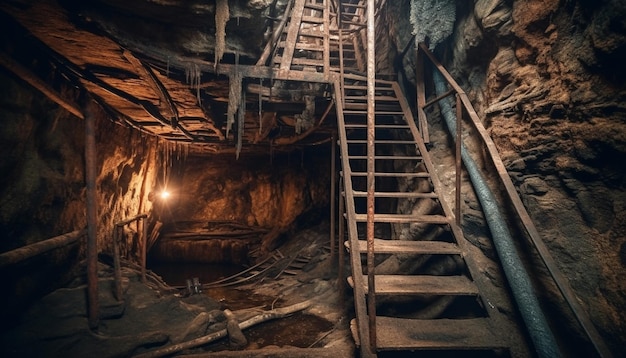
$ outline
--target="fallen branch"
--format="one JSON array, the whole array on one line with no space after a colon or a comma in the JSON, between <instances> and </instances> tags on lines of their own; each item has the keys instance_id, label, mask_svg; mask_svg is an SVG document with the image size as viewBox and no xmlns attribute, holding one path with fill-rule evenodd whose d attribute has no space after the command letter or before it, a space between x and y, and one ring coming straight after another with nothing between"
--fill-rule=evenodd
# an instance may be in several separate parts
<instances>
[{"instance_id":1,"label":"fallen branch","mask_svg":"<svg viewBox=\"0 0 626 358\"><path fill-rule=\"evenodd\" d=\"M212 342L225 337L228 335L227 329L223 329L195 339L152 351L147 352L134 356L137 358L142 358L161 357L182 351L182 350L197 347ZM311 300L307 300L293 305L277 309L274 309L253 317L239 324L240 329L245 329L263 322L284 317L291 314L308 308L311 304Z\"/></svg>"}]
</instances>

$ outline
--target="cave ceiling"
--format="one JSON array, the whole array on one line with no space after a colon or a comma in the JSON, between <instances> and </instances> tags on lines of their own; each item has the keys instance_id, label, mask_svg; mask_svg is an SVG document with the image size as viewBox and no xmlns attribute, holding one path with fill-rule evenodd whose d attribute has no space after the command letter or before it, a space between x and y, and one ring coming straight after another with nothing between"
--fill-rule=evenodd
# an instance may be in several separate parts
<instances>
[{"instance_id":1,"label":"cave ceiling","mask_svg":"<svg viewBox=\"0 0 626 358\"><path fill-rule=\"evenodd\" d=\"M321 82L274 78L270 67L258 62L278 21L282 18L286 2L273 0L228 0L228 14L223 43L216 34L220 30L215 21L221 19L215 0L94 0L90 1L18 0L0 2L0 20L3 24L2 63L23 78L34 78L80 111L87 98L96 100L112 120L165 140L187 144L201 152L215 152L233 150L237 128L228 127L227 117L231 79L235 73L241 74L245 105L242 136L244 148L293 147L318 144L329 139L333 120L320 120L333 104L328 95L328 84ZM295 117L313 107L316 120L303 134L295 124ZM215 55L223 46L223 56Z\"/></svg>"}]
</instances>

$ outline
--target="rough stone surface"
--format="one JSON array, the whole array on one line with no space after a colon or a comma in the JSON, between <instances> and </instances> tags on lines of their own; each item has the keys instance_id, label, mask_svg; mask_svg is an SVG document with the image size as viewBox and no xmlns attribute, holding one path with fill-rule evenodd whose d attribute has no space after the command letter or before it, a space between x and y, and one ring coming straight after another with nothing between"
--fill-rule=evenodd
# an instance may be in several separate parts
<instances>
[{"instance_id":1,"label":"rough stone surface","mask_svg":"<svg viewBox=\"0 0 626 358\"><path fill-rule=\"evenodd\" d=\"M471 5L458 3L456 29L450 41L439 45L436 52L470 97L497 146L513 181L555 259L590 315L591 319L614 352L619 352L626 336L626 299L623 280L615 278L623 271L625 234L621 218L624 212L626 173L621 163L626 155L626 124L624 120L626 92L624 67L617 58L624 58L626 46L625 31L626 6L623 1L512 1L480 0ZM559 338L572 342L566 337L583 336L538 258L531 251L527 259L543 298L555 313L551 319L568 323L555 325ZM594 350L582 342L575 347L567 346L568 353ZM391 47L401 50L404 44L393 35ZM391 25L397 32L405 26L401 18ZM407 56L403 61L405 67L414 67L414 60ZM437 123L431 123L433 129L437 129ZM474 221L468 216L471 226Z\"/></svg>"}]
</instances>

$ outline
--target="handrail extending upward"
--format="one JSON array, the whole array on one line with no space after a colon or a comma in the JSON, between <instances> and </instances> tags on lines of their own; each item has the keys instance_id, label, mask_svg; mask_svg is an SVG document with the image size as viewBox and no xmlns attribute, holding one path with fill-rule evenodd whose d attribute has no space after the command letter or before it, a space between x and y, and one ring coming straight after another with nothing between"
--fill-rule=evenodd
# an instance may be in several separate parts
<instances>
[{"instance_id":1,"label":"handrail extending upward","mask_svg":"<svg viewBox=\"0 0 626 358\"><path fill-rule=\"evenodd\" d=\"M518 218L521 222L535 248L558 288L581 326L589 338L595 349L601 357L613 357L611 353L591 321L587 313L578 302L576 297L567 280L558 267L540 235L516 190L500 157L495 144L487 132L464 90L459 86L450 74L436 58L424 43L420 43L418 50L424 53L453 90L450 94L457 94L459 99L458 103L462 105L469 117L481 140L486 147L489 158L497 171L502 184ZM447 96L441 96L436 100L441 100ZM421 106L418 110L424 110Z\"/></svg>"}]
</instances>

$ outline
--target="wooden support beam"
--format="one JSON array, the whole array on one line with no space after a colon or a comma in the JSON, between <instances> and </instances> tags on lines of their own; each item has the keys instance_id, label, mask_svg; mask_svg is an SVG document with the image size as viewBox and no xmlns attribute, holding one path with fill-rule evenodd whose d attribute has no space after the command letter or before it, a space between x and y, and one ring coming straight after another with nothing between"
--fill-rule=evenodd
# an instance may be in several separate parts
<instances>
[{"instance_id":1,"label":"wooden support beam","mask_svg":"<svg viewBox=\"0 0 626 358\"><path fill-rule=\"evenodd\" d=\"M131 64L144 80L148 82L149 85L159 98L161 103L159 107L162 112L171 119L171 125L174 130L178 127L179 115L176 105L172 99L164 85L160 82L150 67L137 58L128 50L124 50L123 55Z\"/></svg>"},{"instance_id":2,"label":"wooden support beam","mask_svg":"<svg viewBox=\"0 0 626 358\"><path fill-rule=\"evenodd\" d=\"M87 285L88 313L88 321L89 327L93 330L97 329L99 322L98 281L98 271L97 267L98 261L97 230L97 215L96 168L97 164L96 155L96 142L95 135L96 129L95 120L95 102L89 101L85 106L84 112L85 122L85 161L86 183L87 243Z\"/></svg>"},{"instance_id":3,"label":"wooden support beam","mask_svg":"<svg viewBox=\"0 0 626 358\"><path fill-rule=\"evenodd\" d=\"M81 230L78 230L41 241L13 250L0 254L0 267L2 267L18 263L25 260L55 249L70 245L76 242L85 235L86 231L85 229Z\"/></svg>"},{"instance_id":4,"label":"wooden support beam","mask_svg":"<svg viewBox=\"0 0 626 358\"><path fill-rule=\"evenodd\" d=\"M69 100L64 99L61 95L30 71L9 57L5 54L0 53L0 64L26 82L41 92L50 99L75 116L81 119L85 119L78 105Z\"/></svg>"},{"instance_id":5,"label":"wooden support beam","mask_svg":"<svg viewBox=\"0 0 626 358\"><path fill-rule=\"evenodd\" d=\"M304 8L305 0L295 0L295 3L291 12L291 15L289 27L287 31L286 46L283 51L281 64L280 69L283 70L290 70L291 66L291 63L295 49L295 47L300 29L303 12Z\"/></svg>"}]
</instances>

